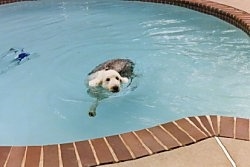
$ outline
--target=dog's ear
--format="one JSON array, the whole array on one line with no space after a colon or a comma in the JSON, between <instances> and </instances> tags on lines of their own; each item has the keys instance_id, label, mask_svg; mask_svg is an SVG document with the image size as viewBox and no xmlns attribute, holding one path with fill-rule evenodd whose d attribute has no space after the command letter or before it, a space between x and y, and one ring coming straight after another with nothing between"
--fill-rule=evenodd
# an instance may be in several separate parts
<instances>
[{"instance_id":1,"label":"dog's ear","mask_svg":"<svg viewBox=\"0 0 250 167\"><path fill-rule=\"evenodd\" d=\"M102 83L103 71L99 71L94 74L93 75L92 77L91 75L91 79L89 81L89 86L92 87L96 87L101 85Z\"/></svg>"},{"instance_id":2,"label":"dog's ear","mask_svg":"<svg viewBox=\"0 0 250 167\"><path fill-rule=\"evenodd\" d=\"M102 81L96 78L94 79L89 81L89 86L92 87L96 87L102 84Z\"/></svg>"},{"instance_id":3,"label":"dog's ear","mask_svg":"<svg viewBox=\"0 0 250 167\"><path fill-rule=\"evenodd\" d=\"M121 77L121 82L124 83L128 83L129 81L130 80L126 77Z\"/></svg>"}]
</instances>

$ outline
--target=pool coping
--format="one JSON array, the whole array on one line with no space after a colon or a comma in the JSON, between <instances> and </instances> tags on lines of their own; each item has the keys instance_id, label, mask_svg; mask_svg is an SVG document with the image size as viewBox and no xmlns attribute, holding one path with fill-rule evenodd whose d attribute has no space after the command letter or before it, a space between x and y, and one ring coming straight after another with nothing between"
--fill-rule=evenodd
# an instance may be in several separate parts
<instances>
[{"instance_id":1,"label":"pool coping","mask_svg":"<svg viewBox=\"0 0 250 167\"><path fill-rule=\"evenodd\" d=\"M172 5L184 7L210 15L212 15L233 25L242 30L249 36L250 36L250 14L245 11L238 9L234 7L212 1L206 0L127 0L130 1L137 1L146 2L159 3Z\"/></svg>"},{"instance_id":2,"label":"pool coping","mask_svg":"<svg viewBox=\"0 0 250 167\"><path fill-rule=\"evenodd\" d=\"M35 0L0 0L0 5L11 3L19 2L26 1L37 1Z\"/></svg>"},{"instance_id":3,"label":"pool coping","mask_svg":"<svg viewBox=\"0 0 250 167\"><path fill-rule=\"evenodd\" d=\"M14 166L37 167L35 166L53 167L62 166L66 167L91 166L110 164L137 159L159 153L190 145L209 138L216 137L222 137L248 141L250 141L250 120L243 118L223 116L213 115L205 115L203 116L196 116L184 118L141 130L100 138L74 142L50 145L32 146L0 146L0 165L5 167ZM250 14L246 12L236 8L214 2L203 0L141 0L144 2L152 2L176 5L192 9L197 11L215 16L232 24L241 29L250 37ZM0 0L0 4L3 4L24 1L26 0L10 0L6 1Z\"/></svg>"},{"instance_id":4,"label":"pool coping","mask_svg":"<svg viewBox=\"0 0 250 167\"><path fill-rule=\"evenodd\" d=\"M169 122L149 128L106 137L66 143L50 145L34 146L0 146L0 166L17 166L34 167L38 166L49 167L62 167L95 166L107 164L111 164L125 161L138 159L144 157L163 152L190 145L209 138L216 137L222 137L248 141L250 140L250 119L213 115L204 115L202 116L197 116L184 118L174 121Z\"/></svg>"}]
</instances>

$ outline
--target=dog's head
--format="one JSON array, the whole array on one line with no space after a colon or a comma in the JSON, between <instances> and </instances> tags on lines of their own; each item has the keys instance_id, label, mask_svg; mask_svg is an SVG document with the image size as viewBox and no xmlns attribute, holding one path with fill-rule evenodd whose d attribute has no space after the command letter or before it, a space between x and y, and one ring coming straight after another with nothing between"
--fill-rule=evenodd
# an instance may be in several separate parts
<instances>
[{"instance_id":1,"label":"dog's head","mask_svg":"<svg viewBox=\"0 0 250 167\"><path fill-rule=\"evenodd\" d=\"M121 85L122 83L126 83L128 82L128 78L120 76L120 75L117 71L113 70L100 70L102 71L98 71L91 76L89 82L89 86L92 87L102 86L105 90L106 89L111 92L115 93L120 91Z\"/></svg>"}]
</instances>

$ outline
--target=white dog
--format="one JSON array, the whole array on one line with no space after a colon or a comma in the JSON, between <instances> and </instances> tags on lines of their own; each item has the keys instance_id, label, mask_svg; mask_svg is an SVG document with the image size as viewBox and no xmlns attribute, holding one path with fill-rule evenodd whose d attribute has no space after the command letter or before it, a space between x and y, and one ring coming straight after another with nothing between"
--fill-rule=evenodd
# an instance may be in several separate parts
<instances>
[{"instance_id":1,"label":"white dog","mask_svg":"<svg viewBox=\"0 0 250 167\"><path fill-rule=\"evenodd\" d=\"M128 83L130 78L132 82L132 80L134 76L133 72L134 66L134 64L131 60L127 59L113 59L105 62L99 65L91 71L88 75L88 84L89 88L88 91L89 95L90 95L96 99L95 103L91 106L89 113L90 116L95 116L96 114L96 109L99 103L99 101L108 97L107 93L103 93L102 88L103 89L107 91L112 93L116 93L120 91L121 89L122 84L127 83ZM101 87L102 89L97 89Z\"/></svg>"},{"instance_id":2,"label":"white dog","mask_svg":"<svg viewBox=\"0 0 250 167\"><path fill-rule=\"evenodd\" d=\"M93 74L89 76L89 86L91 87L95 87L100 86L105 89L111 92L115 93L120 91L121 85L123 83L128 83L129 79L126 77L122 77L117 71L113 70L100 70L102 71L98 71Z\"/></svg>"}]
</instances>

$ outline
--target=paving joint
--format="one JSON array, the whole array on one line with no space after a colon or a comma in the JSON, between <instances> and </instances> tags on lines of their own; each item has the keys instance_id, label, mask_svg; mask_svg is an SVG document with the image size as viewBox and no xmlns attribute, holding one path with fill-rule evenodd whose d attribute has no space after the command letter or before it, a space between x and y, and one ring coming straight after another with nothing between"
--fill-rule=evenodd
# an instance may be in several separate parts
<instances>
[{"instance_id":1,"label":"paving joint","mask_svg":"<svg viewBox=\"0 0 250 167\"><path fill-rule=\"evenodd\" d=\"M222 143L218 137L215 137L215 139L219 146L222 150L227 158L230 162L233 167L236 167L236 164L233 159L230 155L228 151L224 145Z\"/></svg>"}]
</instances>

